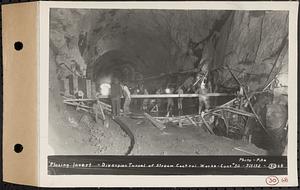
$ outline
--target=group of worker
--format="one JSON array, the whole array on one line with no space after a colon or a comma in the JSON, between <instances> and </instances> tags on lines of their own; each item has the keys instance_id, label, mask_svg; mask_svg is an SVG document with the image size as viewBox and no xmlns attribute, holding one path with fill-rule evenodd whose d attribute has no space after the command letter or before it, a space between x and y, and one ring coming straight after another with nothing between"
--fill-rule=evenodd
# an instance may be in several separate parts
<instances>
[{"instance_id":1,"label":"group of worker","mask_svg":"<svg viewBox=\"0 0 300 190\"><path fill-rule=\"evenodd\" d=\"M133 94L140 94L149 95L148 90L142 85L144 84L139 84L136 88L130 89L129 85L126 81L121 83L117 78L113 78L111 85L111 90L110 94L112 109L113 116L119 116L121 111L121 98L124 97L123 112L125 114L130 114L131 96L131 90ZM203 77L203 80L199 81L193 85L193 89L187 89L181 86L176 87L178 88L171 87L167 87L164 92L161 87L155 91L155 94L184 94L184 90L187 92L191 92L199 94L198 105L198 114L200 114L204 111L209 108L209 103L208 98L206 95L209 91L209 86ZM162 99L158 98L154 99L148 98L142 99L133 99L133 105L134 107L141 110L145 112L158 113L161 108L162 103ZM168 117L174 115L174 98L167 98L167 112L166 116ZM183 97L178 97L177 100L177 108L180 116L183 114Z\"/></svg>"},{"instance_id":2,"label":"group of worker","mask_svg":"<svg viewBox=\"0 0 300 190\"><path fill-rule=\"evenodd\" d=\"M110 97L111 97L112 110L113 116L118 116L120 115L121 105L121 97L124 97L123 111L125 115L130 113L129 105L130 107L131 98L131 94L129 89L128 84L124 83L120 83L118 79L116 78L114 78L111 84L111 93Z\"/></svg>"}]
</instances>

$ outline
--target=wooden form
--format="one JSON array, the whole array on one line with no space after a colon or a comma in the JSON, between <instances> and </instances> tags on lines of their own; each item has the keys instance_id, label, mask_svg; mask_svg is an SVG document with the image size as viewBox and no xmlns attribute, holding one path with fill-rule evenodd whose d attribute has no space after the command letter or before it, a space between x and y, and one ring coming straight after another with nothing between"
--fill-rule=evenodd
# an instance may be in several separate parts
<instances>
[{"instance_id":1,"label":"wooden form","mask_svg":"<svg viewBox=\"0 0 300 190\"><path fill-rule=\"evenodd\" d=\"M221 112L225 110L226 111L236 114L249 117L255 117L255 115L251 113L247 112L243 110L238 109L231 107L225 106L227 107L220 107L210 110L210 112Z\"/></svg>"},{"instance_id":2,"label":"wooden form","mask_svg":"<svg viewBox=\"0 0 300 190\"><path fill-rule=\"evenodd\" d=\"M251 109L251 110L253 113L256 119L260 125L268 135L270 135L268 131L262 122L260 118L257 114L250 100L249 96L246 91L243 85L239 80L234 74L231 70L229 66L227 64L227 67L229 71L232 76L236 81L242 88L245 96L249 105L249 106Z\"/></svg>"},{"instance_id":3,"label":"wooden form","mask_svg":"<svg viewBox=\"0 0 300 190\"><path fill-rule=\"evenodd\" d=\"M202 115L200 115L200 117L202 120L204 124L204 125L208 131L212 134L214 134L214 133L212 129L208 123L206 121Z\"/></svg>"},{"instance_id":4,"label":"wooden form","mask_svg":"<svg viewBox=\"0 0 300 190\"><path fill-rule=\"evenodd\" d=\"M77 111L80 110L90 113L94 113L96 117L97 120L98 118L98 114L100 114L102 120L106 120L106 116L105 115L104 110L107 112L111 112L111 106L103 102L99 101L98 102L97 108L88 106L84 104L81 103L83 102L74 102L66 100L64 100L63 103L67 105L75 106Z\"/></svg>"},{"instance_id":5,"label":"wooden form","mask_svg":"<svg viewBox=\"0 0 300 190\"><path fill-rule=\"evenodd\" d=\"M186 125L193 125L197 127L205 127L203 128L211 134L215 134L214 133L209 123L205 120L204 116L216 116L220 118L224 121L226 129L226 133L228 134L231 128L228 123L227 119L224 115L225 112L228 112L234 114L240 115L246 117L254 117L255 119L255 115L246 111L231 107L229 106L237 99L235 98L228 102L216 108L212 109L205 113L204 114L203 116L199 115L186 115L174 117L153 117L145 112L144 117L150 121L153 125L161 130L165 128L164 124L168 123L172 123L177 124L181 126ZM69 105L73 105L79 107L90 109L88 106L80 104L79 102L83 103L81 102L96 101L92 99L65 99L64 102L65 103ZM98 102L101 106L102 110L100 114L101 114L103 118L105 118L104 111L109 112L111 113L112 111L111 105L107 104L102 101L98 100Z\"/></svg>"},{"instance_id":6,"label":"wooden form","mask_svg":"<svg viewBox=\"0 0 300 190\"><path fill-rule=\"evenodd\" d=\"M79 90L83 92L87 98L91 98L96 96L94 96L93 97L93 91L92 82L90 79L82 78L79 77L75 74L73 74L64 79L63 80L64 92L64 96L75 95L73 94ZM95 92L94 94L95 95Z\"/></svg>"},{"instance_id":7,"label":"wooden form","mask_svg":"<svg viewBox=\"0 0 300 190\"><path fill-rule=\"evenodd\" d=\"M146 113L144 113L144 116L156 127L160 130L162 130L166 128L166 126L164 124L157 120L153 118L153 117Z\"/></svg>"}]
</instances>

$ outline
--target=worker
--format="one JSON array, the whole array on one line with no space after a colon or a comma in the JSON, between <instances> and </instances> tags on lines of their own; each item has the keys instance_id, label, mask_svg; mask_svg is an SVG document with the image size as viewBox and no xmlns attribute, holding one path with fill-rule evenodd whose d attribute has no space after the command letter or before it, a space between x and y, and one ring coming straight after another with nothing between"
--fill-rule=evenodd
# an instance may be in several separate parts
<instances>
[{"instance_id":1,"label":"worker","mask_svg":"<svg viewBox=\"0 0 300 190\"><path fill-rule=\"evenodd\" d=\"M177 104L178 102L178 107L179 115L182 115L182 108L183 110L182 103L183 99L184 98L180 97L179 96L178 100ZM177 91L179 95L182 95L183 94L183 90L181 86L180 86Z\"/></svg>"},{"instance_id":2,"label":"worker","mask_svg":"<svg viewBox=\"0 0 300 190\"><path fill-rule=\"evenodd\" d=\"M133 105L134 109L138 110L137 109L139 108L138 103L138 99L133 99ZM135 87L133 90L133 95L135 95L139 94L139 90L138 87Z\"/></svg>"},{"instance_id":3,"label":"worker","mask_svg":"<svg viewBox=\"0 0 300 190\"><path fill-rule=\"evenodd\" d=\"M173 98L167 98L167 117L171 116L169 115L173 115L172 111L173 113L174 102ZM174 90L174 88L167 88L166 91L167 94L173 94Z\"/></svg>"},{"instance_id":4,"label":"worker","mask_svg":"<svg viewBox=\"0 0 300 190\"><path fill-rule=\"evenodd\" d=\"M118 79L114 77L113 82L111 85L111 100L112 106L113 118L115 117L113 116L118 116L120 115L121 99L122 93L122 89Z\"/></svg>"},{"instance_id":5,"label":"worker","mask_svg":"<svg viewBox=\"0 0 300 190\"><path fill-rule=\"evenodd\" d=\"M124 83L123 88L123 94L125 99L123 107L124 114L129 114L130 112L130 106L131 98L131 94L128 87L126 83Z\"/></svg>"},{"instance_id":6,"label":"worker","mask_svg":"<svg viewBox=\"0 0 300 190\"><path fill-rule=\"evenodd\" d=\"M93 102L93 107L92 107L94 115L94 119L97 124L98 122L98 116L100 112L100 102L98 98L97 100Z\"/></svg>"},{"instance_id":7,"label":"worker","mask_svg":"<svg viewBox=\"0 0 300 190\"><path fill-rule=\"evenodd\" d=\"M74 94L77 99L83 99L84 95L84 92L80 90L76 90Z\"/></svg>"},{"instance_id":8,"label":"worker","mask_svg":"<svg viewBox=\"0 0 300 190\"><path fill-rule=\"evenodd\" d=\"M74 94L75 98L78 99L83 99L84 97L84 92L80 90L76 90ZM80 101L77 103L80 105L76 106L76 108L77 112L79 110L88 111L84 108L82 107L87 105L84 103L86 102Z\"/></svg>"},{"instance_id":9,"label":"worker","mask_svg":"<svg viewBox=\"0 0 300 190\"><path fill-rule=\"evenodd\" d=\"M203 112L204 108L206 112L209 107L209 103L207 95L208 91L207 87L206 89L206 85L204 81L204 79L200 84L199 86L198 84L198 89L196 91L197 94L199 94L199 101L198 114L203 114L202 110Z\"/></svg>"},{"instance_id":10,"label":"worker","mask_svg":"<svg viewBox=\"0 0 300 190\"><path fill-rule=\"evenodd\" d=\"M148 107L149 99L145 98L144 97L142 105L142 109L143 111L147 111ZM143 89L143 94L146 95L148 95L149 94L146 88Z\"/></svg>"}]
</instances>

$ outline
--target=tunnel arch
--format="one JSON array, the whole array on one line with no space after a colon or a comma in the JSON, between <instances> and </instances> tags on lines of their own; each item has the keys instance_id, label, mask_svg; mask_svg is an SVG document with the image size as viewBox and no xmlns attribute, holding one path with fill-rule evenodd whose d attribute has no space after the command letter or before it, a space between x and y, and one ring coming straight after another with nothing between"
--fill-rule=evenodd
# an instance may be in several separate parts
<instances>
[{"instance_id":1,"label":"tunnel arch","mask_svg":"<svg viewBox=\"0 0 300 190\"><path fill-rule=\"evenodd\" d=\"M117 49L113 49L106 52L102 55L96 59L95 63L87 65L87 77L91 79L97 84L105 82L110 83L113 76L118 77L121 81L125 81L129 82L137 80L137 78L144 74L140 72L143 71L143 64L137 57L133 56L130 52L122 50Z\"/></svg>"}]
</instances>

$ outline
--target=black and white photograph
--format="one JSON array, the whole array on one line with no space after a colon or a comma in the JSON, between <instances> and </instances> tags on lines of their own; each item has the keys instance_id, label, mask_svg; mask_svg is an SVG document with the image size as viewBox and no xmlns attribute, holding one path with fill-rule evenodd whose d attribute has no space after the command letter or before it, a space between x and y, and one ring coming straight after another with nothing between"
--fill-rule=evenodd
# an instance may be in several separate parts
<instances>
[{"instance_id":1,"label":"black and white photograph","mask_svg":"<svg viewBox=\"0 0 300 190\"><path fill-rule=\"evenodd\" d=\"M172 165L174 160L181 160L180 163L197 163L204 162L212 167L223 162L231 167L243 168L238 173L217 171L217 174L231 175L248 174L275 174L282 175L287 174L288 124L289 11L275 10L213 10L155 9L116 9L50 8L49 15L49 108L48 142L50 147L48 165L50 174L98 174L95 169L87 172L62 172L51 170L60 167L62 162L93 160L99 168L115 166L111 161L116 161L120 166L129 167L123 163L131 159L137 163L130 163L134 168L143 167L155 160L164 160L161 167L181 167ZM269 170L266 172L247 172L245 168ZM104 170L100 170L100 174L112 174ZM120 174L141 174L126 171ZM213 174L199 169L201 174ZM177 174L195 174L189 171ZM170 172L159 171L160 174L170 174ZM110 164L98 160L104 159Z\"/></svg>"},{"instance_id":2,"label":"black and white photograph","mask_svg":"<svg viewBox=\"0 0 300 190\"><path fill-rule=\"evenodd\" d=\"M298 101L298 2L294 1L151 1L33 1L2 6L4 95L3 146L3 178L5 182L41 187L73 188L84 187L104 188L203 187L207 188L274 187L296 187L298 183L298 115L297 111Z\"/></svg>"}]
</instances>

